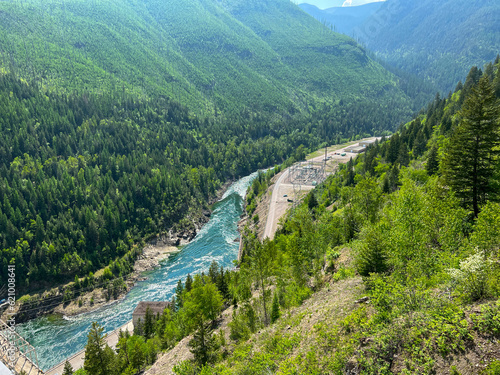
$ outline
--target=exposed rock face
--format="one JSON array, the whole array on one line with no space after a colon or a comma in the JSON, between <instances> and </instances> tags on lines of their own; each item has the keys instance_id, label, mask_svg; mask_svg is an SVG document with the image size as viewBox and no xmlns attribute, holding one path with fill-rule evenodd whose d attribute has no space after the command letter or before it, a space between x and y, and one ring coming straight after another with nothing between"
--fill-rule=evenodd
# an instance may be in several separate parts
<instances>
[{"instance_id":1,"label":"exposed rock face","mask_svg":"<svg viewBox=\"0 0 500 375\"><path fill-rule=\"evenodd\" d=\"M334 272L335 270L335 262L328 260L325 257L323 269L322 270L323 274L329 274Z\"/></svg>"},{"instance_id":2,"label":"exposed rock face","mask_svg":"<svg viewBox=\"0 0 500 375\"><path fill-rule=\"evenodd\" d=\"M370 298L367 296L363 297L362 298L355 301L356 304L367 303L369 302Z\"/></svg>"},{"instance_id":3,"label":"exposed rock face","mask_svg":"<svg viewBox=\"0 0 500 375\"><path fill-rule=\"evenodd\" d=\"M183 227L174 229L170 229L167 234L163 234L149 241L149 244L156 246L178 246L185 245L191 241L196 236L198 232L204 224L208 222L211 216L211 212L207 209L203 209L199 214L189 220L189 224Z\"/></svg>"},{"instance_id":4,"label":"exposed rock face","mask_svg":"<svg viewBox=\"0 0 500 375\"><path fill-rule=\"evenodd\" d=\"M45 298L39 300L35 300L31 303L24 304L19 306L16 315L16 323L22 323L38 317L51 312L54 310L54 305L63 303L64 294L61 288L55 295L48 294Z\"/></svg>"},{"instance_id":5,"label":"exposed rock face","mask_svg":"<svg viewBox=\"0 0 500 375\"><path fill-rule=\"evenodd\" d=\"M355 358L351 358L346 365L344 373L347 375L356 375L360 374L360 371L358 363L356 359Z\"/></svg>"}]
</instances>

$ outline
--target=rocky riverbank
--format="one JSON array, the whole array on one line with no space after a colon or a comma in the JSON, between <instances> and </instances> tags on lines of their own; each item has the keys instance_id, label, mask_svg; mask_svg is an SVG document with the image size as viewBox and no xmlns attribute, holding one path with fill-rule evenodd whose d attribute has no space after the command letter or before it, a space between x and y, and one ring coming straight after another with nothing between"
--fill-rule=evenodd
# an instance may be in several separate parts
<instances>
[{"instance_id":1,"label":"rocky riverbank","mask_svg":"<svg viewBox=\"0 0 500 375\"><path fill-rule=\"evenodd\" d=\"M115 303L122 299L135 284L140 280L144 280L143 273L158 267L161 261L167 259L170 254L179 251L177 247L166 245L159 242L155 244L147 244L144 248L142 253L135 262L134 267L134 271L126 277L119 291L115 295L110 296L109 289L103 286L84 292L73 298L68 302L64 302L64 295L67 290L71 290L71 283L58 288L54 288L41 294L32 295L28 297L29 302L21 303L16 304L16 322L19 323L25 322L43 315L51 314L55 314L63 316L72 316L96 310L109 304ZM2 320L7 317L1 317Z\"/></svg>"},{"instance_id":2,"label":"rocky riverbank","mask_svg":"<svg viewBox=\"0 0 500 375\"><path fill-rule=\"evenodd\" d=\"M115 303L124 298L131 288L133 288L138 281L144 280L143 273L158 267L162 261L168 258L170 254L180 251L176 246L163 245L161 243L157 244L149 244L144 247L142 255L139 256L134 265L134 271L124 280L125 286L117 296L113 299L108 298L108 288L98 288L84 294L69 303L61 303L55 307L52 313L64 316L72 316L93 311L109 304Z\"/></svg>"}]
</instances>

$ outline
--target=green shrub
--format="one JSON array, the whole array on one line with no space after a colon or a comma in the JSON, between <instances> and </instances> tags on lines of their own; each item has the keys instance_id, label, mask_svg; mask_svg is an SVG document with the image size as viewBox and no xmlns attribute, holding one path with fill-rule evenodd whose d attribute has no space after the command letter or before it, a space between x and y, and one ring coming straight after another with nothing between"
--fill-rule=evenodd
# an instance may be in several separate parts
<instances>
[{"instance_id":1,"label":"green shrub","mask_svg":"<svg viewBox=\"0 0 500 375\"><path fill-rule=\"evenodd\" d=\"M473 322L475 329L482 334L495 336L496 337L500 337L500 300L493 305L487 305L482 307L482 311L480 315L471 314L471 318Z\"/></svg>"},{"instance_id":2,"label":"green shrub","mask_svg":"<svg viewBox=\"0 0 500 375\"><path fill-rule=\"evenodd\" d=\"M232 321L228 324L230 329L230 338L238 342L248 340L250 336L251 332L244 315L241 313L234 310L232 317Z\"/></svg>"},{"instance_id":3,"label":"green shrub","mask_svg":"<svg viewBox=\"0 0 500 375\"><path fill-rule=\"evenodd\" d=\"M449 269L448 272L452 279L456 291L460 297L467 301L475 301L485 297L488 295L488 280L491 269L491 261L486 258L484 253L480 252L477 252L466 259L460 262L460 269Z\"/></svg>"},{"instance_id":4,"label":"green shrub","mask_svg":"<svg viewBox=\"0 0 500 375\"><path fill-rule=\"evenodd\" d=\"M342 280L355 276L355 274L354 270L350 268L340 267L338 271L335 273L333 277L334 281L338 281Z\"/></svg>"},{"instance_id":5,"label":"green shrub","mask_svg":"<svg viewBox=\"0 0 500 375\"><path fill-rule=\"evenodd\" d=\"M488 365L486 369L483 370L482 375L500 375L500 361L496 360L495 360Z\"/></svg>"},{"instance_id":6,"label":"green shrub","mask_svg":"<svg viewBox=\"0 0 500 375\"><path fill-rule=\"evenodd\" d=\"M173 369L174 374L179 375L195 375L197 374L196 367L191 361L187 360L184 361L174 366Z\"/></svg>"},{"instance_id":7,"label":"green shrub","mask_svg":"<svg viewBox=\"0 0 500 375\"><path fill-rule=\"evenodd\" d=\"M380 229L380 225L374 227L370 227L362 233L363 241L358 241L356 248L356 253L355 262L358 273L362 276L368 276L372 273L383 273L388 270L386 248L383 234Z\"/></svg>"}]
</instances>

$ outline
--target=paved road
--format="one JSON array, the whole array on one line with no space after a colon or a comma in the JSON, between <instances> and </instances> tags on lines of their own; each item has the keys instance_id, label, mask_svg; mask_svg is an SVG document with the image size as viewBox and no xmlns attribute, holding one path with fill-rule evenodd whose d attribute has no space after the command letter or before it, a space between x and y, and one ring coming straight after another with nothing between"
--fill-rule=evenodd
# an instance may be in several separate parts
<instances>
[{"instance_id":1,"label":"paved road","mask_svg":"<svg viewBox=\"0 0 500 375\"><path fill-rule=\"evenodd\" d=\"M290 168L286 168L276 182L273 188L266 224L265 230L263 235L263 239L268 238L273 240L279 220L284 213L281 209L277 214L276 208L280 196L279 192L281 188L293 185L284 184L285 179L288 177ZM335 149L328 151L327 156L331 157L330 160L337 163L333 169L329 174L334 173L338 166L338 163L343 163L348 162L351 157L357 157L359 154L348 153L344 156L339 155L345 152L345 148L352 146L352 144L340 149ZM326 155L322 154L307 161L319 162L324 160L325 156ZM315 187L308 185L302 185L302 190L310 190ZM378 139L374 137L369 137L353 143L369 140Z\"/></svg>"},{"instance_id":2,"label":"paved road","mask_svg":"<svg viewBox=\"0 0 500 375\"><path fill-rule=\"evenodd\" d=\"M288 175L289 173L289 168L283 172L276 182L271 196L270 205L267 217L266 225L263 237L264 239L267 238L273 239L275 233L278 220L275 213L276 209L276 204L279 196L279 192L280 186Z\"/></svg>"}]
</instances>

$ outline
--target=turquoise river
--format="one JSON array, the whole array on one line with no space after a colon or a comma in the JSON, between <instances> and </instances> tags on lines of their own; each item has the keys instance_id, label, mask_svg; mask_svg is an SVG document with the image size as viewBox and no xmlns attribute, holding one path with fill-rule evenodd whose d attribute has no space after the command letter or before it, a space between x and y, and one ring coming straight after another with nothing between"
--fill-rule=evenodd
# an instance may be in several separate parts
<instances>
[{"instance_id":1,"label":"turquoise river","mask_svg":"<svg viewBox=\"0 0 500 375\"><path fill-rule=\"evenodd\" d=\"M179 279L185 280L186 275L207 271L212 261L217 261L221 266L232 268L238 252L238 242L234 242L239 235L237 227L237 223L242 213L244 196L248 187L257 174L255 173L239 180L230 186L220 201L214 205L212 216L190 243L164 261L159 268L144 274L147 279L138 283L127 295L124 299L93 312L82 314L71 318L49 317L42 317L18 326L16 330L36 348L40 367L45 370L50 368L84 348L87 338L87 334L92 322L97 321L105 328L105 332L109 332L121 326L131 319L132 313L139 301L144 300L157 301L170 300Z\"/></svg>"}]
</instances>

